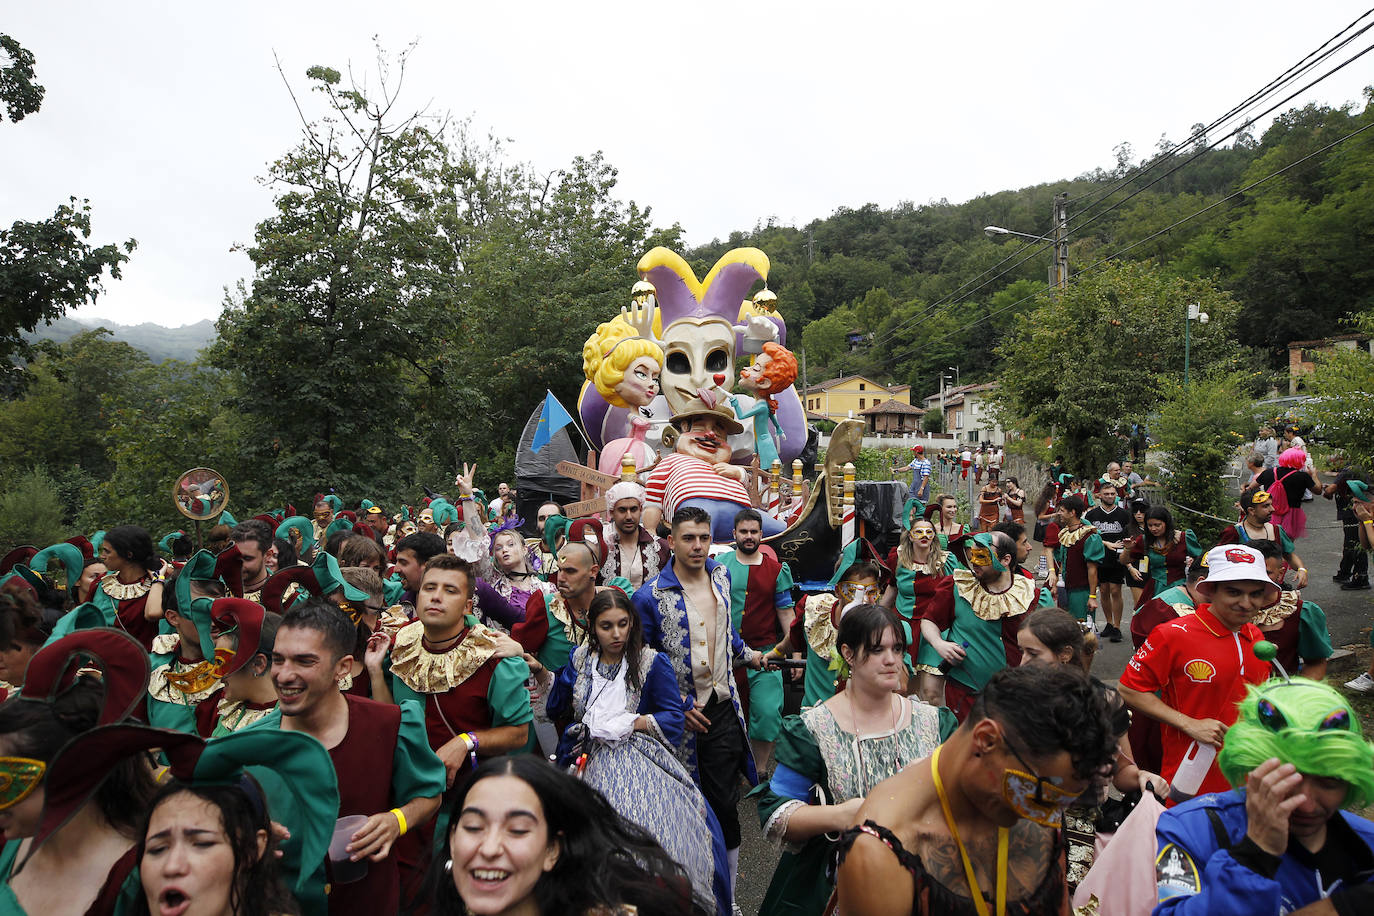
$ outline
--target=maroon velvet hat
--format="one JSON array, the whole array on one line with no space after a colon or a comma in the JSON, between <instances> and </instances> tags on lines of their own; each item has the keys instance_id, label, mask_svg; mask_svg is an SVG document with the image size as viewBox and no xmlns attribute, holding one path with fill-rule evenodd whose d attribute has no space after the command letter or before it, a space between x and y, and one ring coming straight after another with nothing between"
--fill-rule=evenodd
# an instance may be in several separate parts
<instances>
[{"instance_id":1,"label":"maroon velvet hat","mask_svg":"<svg viewBox=\"0 0 1374 916\"><path fill-rule=\"evenodd\" d=\"M231 541L228 547L217 555L214 570L214 576L224 582L233 596L241 598L244 593L242 577L243 558L236 543Z\"/></svg>"},{"instance_id":2,"label":"maroon velvet hat","mask_svg":"<svg viewBox=\"0 0 1374 916\"><path fill-rule=\"evenodd\" d=\"M99 668L104 689L104 699L97 725L104 725L120 721L128 717L143 700L150 673L149 658L141 643L123 631L104 627L75 631L42 648L30 661L20 695L26 699L50 702L74 683L80 670L85 667Z\"/></svg>"},{"instance_id":3,"label":"maroon velvet hat","mask_svg":"<svg viewBox=\"0 0 1374 916\"><path fill-rule=\"evenodd\" d=\"M167 754L174 771L194 770L195 760L205 741L197 735L163 729L155 729L135 722L104 725L75 736L66 743L49 766L44 779L45 797L42 815L24 861L67 822L89 801L112 770L115 763L135 754L160 748Z\"/></svg>"},{"instance_id":4,"label":"maroon velvet hat","mask_svg":"<svg viewBox=\"0 0 1374 916\"><path fill-rule=\"evenodd\" d=\"M238 597L217 598L212 604L212 619L218 627L225 630L236 629L238 634L237 648L218 669L220 677L225 677L243 668L259 650L263 624L266 614L265 608L257 603ZM217 659L223 650L216 650Z\"/></svg>"},{"instance_id":5,"label":"maroon velvet hat","mask_svg":"<svg viewBox=\"0 0 1374 916\"><path fill-rule=\"evenodd\" d=\"M8 573L18 564L22 563L26 564L39 550L35 547L26 545L11 549L0 561L0 575Z\"/></svg>"},{"instance_id":6,"label":"maroon velvet hat","mask_svg":"<svg viewBox=\"0 0 1374 916\"><path fill-rule=\"evenodd\" d=\"M76 546L81 552L84 559L89 560L94 558L95 552L93 545L87 537L83 535L78 535L71 538L67 539L66 543Z\"/></svg>"},{"instance_id":7,"label":"maroon velvet hat","mask_svg":"<svg viewBox=\"0 0 1374 916\"><path fill-rule=\"evenodd\" d=\"M276 613L286 613L281 603L284 595L290 584L295 583L315 597L323 597L323 590L314 572L310 567L296 566L280 570L269 578L260 593L261 604L266 609Z\"/></svg>"},{"instance_id":8,"label":"maroon velvet hat","mask_svg":"<svg viewBox=\"0 0 1374 916\"><path fill-rule=\"evenodd\" d=\"M605 564L607 553L607 546L602 538L602 523L599 519L592 517L582 517L574 520L570 523L567 538L567 543L584 543L596 552L596 558L599 566Z\"/></svg>"}]
</instances>

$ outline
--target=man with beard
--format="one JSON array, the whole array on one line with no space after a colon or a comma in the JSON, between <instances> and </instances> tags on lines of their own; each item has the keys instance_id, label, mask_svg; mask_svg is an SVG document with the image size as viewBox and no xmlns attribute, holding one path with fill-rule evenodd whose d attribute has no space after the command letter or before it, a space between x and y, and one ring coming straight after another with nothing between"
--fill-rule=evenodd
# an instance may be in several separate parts
<instances>
[{"instance_id":1,"label":"man with beard","mask_svg":"<svg viewBox=\"0 0 1374 916\"><path fill-rule=\"evenodd\" d=\"M415 598L420 588L425 563L432 557L446 552L443 540L438 534L417 532L402 538L396 544L395 553L394 572L400 576L404 589L400 604L406 616L413 619Z\"/></svg>"},{"instance_id":2,"label":"man with beard","mask_svg":"<svg viewBox=\"0 0 1374 916\"><path fill-rule=\"evenodd\" d=\"M997 670L1020 665L1021 653L1016 637L1024 615L1038 605L1038 593L1034 579L1013 572L1018 549L1010 537L997 531L972 536L966 551L968 569L958 568L952 572L955 590L953 604L932 604L920 622L921 634L927 645L920 650L919 662L945 670L945 702L961 723L967 716L975 698Z\"/></svg>"},{"instance_id":3,"label":"man with beard","mask_svg":"<svg viewBox=\"0 0 1374 916\"><path fill-rule=\"evenodd\" d=\"M720 824L730 864L730 887L733 895L741 840L738 812L740 774L752 785L758 782L753 757L745 741L745 724L732 671L742 665L761 668L764 655L747 647L732 623L730 578L724 566L707 557L712 539L712 520L703 508L686 504L673 515L670 544L673 556L664 570L634 593L633 604L643 623L645 644L670 658L687 711L681 745L672 749L692 774Z\"/></svg>"},{"instance_id":4,"label":"man with beard","mask_svg":"<svg viewBox=\"0 0 1374 916\"><path fill-rule=\"evenodd\" d=\"M599 582L604 585L617 576L627 578L635 589L656 576L666 563L669 553L666 539L657 538L640 523L645 500L645 488L632 481L621 481L609 488L605 496L611 522L602 526L602 539L607 548L606 562L600 567Z\"/></svg>"},{"instance_id":5,"label":"man with beard","mask_svg":"<svg viewBox=\"0 0 1374 916\"><path fill-rule=\"evenodd\" d=\"M772 649L791 628L795 611L791 591L793 580L789 567L778 560L771 548L762 547L761 514L755 509L743 509L736 515L734 525L735 549L716 558L730 574L730 601L732 623L748 647L766 652ZM774 744L782 728L783 677L780 669L748 669L736 668L735 678L747 717L749 737L758 772L768 772Z\"/></svg>"},{"instance_id":6,"label":"man with beard","mask_svg":"<svg viewBox=\"0 0 1374 916\"><path fill-rule=\"evenodd\" d=\"M392 847L403 834L428 820L438 809L445 784L445 766L428 746L423 711L415 703L386 704L342 693L337 684L350 670L357 629L334 605L315 598L288 611L279 626L272 651L272 676L279 706L249 729L275 729L306 732L327 748L335 769L339 792L339 816L362 815L368 819L349 840L348 851L354 861L367 860L367 874L328 896L330 916L397 912L401 901L399 864Z\"/></svg>"},{"instance_id":7,"label":"man with beard","mask_svg":"<svg viewBox=\"0 0 1374 916\"><path fill-rule=\"evenodd\" d=\"M1127 572L1117 556L1129 540L1131 514L1118 503L1118 486L1104 477L1097 493L1098 504L1085 512L1084 521L1095 529L1106 552L1097 567L1097 581L1101 605L1106 622L1100 636L1118 643L1124 638L1120 628L1123 612L1122 586Z\"/></svg>"},{"instance_id":8,"label":"man with beard","mask_svg":"<svg viewBox=\"0 0 1374 916\"><path fill-rule=\"evenodd\" d=\"M727 437L743 432L743 427L726 407L709 408L699 402L695 402L671 419L678 434L673 453L661 459L650 473L646 487L646 506L643 513L643 524L653 532L665 514L672 518L680 508L691 506L703 510L711 521L711 536L716 543L728 543L733 536L733 521L738 510L752 506L745 484L749 477L747 468L729 464L732 450ZM784 530L785 524L769 516L763 516L763 533L766 538Z\"/></svg>"},{"instance_id":9,"label":"man with beard","mask_svg":"<svg viewBox=\"0 0 1374 916\"><path fill-rule=\"evenodd\" d=\"M247 519L234 527L229 536L231 542L237 544L242 563L243 596L248 600L260 603L261 591L270 575L269 565L274 557L273 531L266 523L256 519Z\"/></svg>"}]
</instances>

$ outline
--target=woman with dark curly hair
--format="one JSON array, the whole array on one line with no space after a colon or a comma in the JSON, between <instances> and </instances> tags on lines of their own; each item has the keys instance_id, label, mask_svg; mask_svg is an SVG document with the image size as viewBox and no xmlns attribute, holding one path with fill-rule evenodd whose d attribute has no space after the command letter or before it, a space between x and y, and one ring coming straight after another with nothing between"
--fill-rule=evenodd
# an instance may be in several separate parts
<instances>
[{"instance_id":1,"label":"woman with dark curly hair","mask_svg":"<svg viewBox=\"0 0 1374 916\"><path fill-rule=\"evenodd\" d=\"M273 849L271 825L261 789L246 775L238 784L201 786L171 783L153 799L139 846L139 865L143 896L136 914L176 912L254 916L285 916L301 912L279 876Z\"/></svg>"},{"instance_id":2,"label":"woman with dark curly hair","mask_svg":"<svg viewBox=\"0 0 1374 916\"><path fill-rule=\"evenodd\" d=\"M581 916L627 916L632 913L677 916L696 913L687 877L645 831L623 820L602 796L583 783L534 756L496 757L481 763L453 803L445 852L430 869L421 900L415 901L415 910L446 914L530 913Z\"/></svg>"},{"instance_id":3,"label":"woman with dark curly hair","mask_svg":"<svg viewBox=\"0 0 1374 916\"><path fill-rule=\"evenodd\" d=\"M150 536L145 529L134 525L121 525L107 531L99 549L99 558L109 571L94 590L92 601L106 612L109 624L123 629L143 644L146 650L151 651L152 641L159 634L157 621L161 618L163 584L161 575L164 565L156 553Z\"/></svg>"}]
</instances>

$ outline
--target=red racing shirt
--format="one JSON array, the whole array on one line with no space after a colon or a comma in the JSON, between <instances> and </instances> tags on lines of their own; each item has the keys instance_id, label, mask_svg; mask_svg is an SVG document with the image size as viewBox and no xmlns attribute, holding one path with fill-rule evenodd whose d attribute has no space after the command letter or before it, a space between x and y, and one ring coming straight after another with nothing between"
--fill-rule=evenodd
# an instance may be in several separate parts
<instances>
[{"instance_id":1,"label":"red racing shirt","mask_svg":"<svg viewBox=\"0 0 1374 916\"><path fill-rule=\"evenodd\" d=\"M1229 726L1237 720L1239 702L1245 697L1247 684L1260 684L1270 676L1270 665L1253 656L1253 645L1265 637L1257 627L1247 622L1238 633L1227 630L1210 611L1210 604L1201 604L1193 614L1156 626L1129 662L1119 681L1122 686L1143 692L1159 692L1166 705L1194 719L1215 719ZM1163 752L1162 776L1170 782L1193 739L1170 725L1161 723ZM1230 791L1230 786L1214 762L1197 794Z\"/></svg>"}]
</instances>

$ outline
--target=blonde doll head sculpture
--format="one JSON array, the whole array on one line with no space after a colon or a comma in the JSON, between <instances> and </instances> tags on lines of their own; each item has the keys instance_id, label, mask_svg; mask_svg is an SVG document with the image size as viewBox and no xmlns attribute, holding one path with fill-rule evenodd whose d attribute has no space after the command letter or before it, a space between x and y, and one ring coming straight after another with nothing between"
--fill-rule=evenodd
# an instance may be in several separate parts
<instances>
[{"instance_id":1,"label":"blonde doll head sculpture","mask_svg":"<svg viewBox=\"0 0 1374 916\"><path fill-rule=\"evenodd\" d=\"M586 379L610 405L622 408L647 407L659 393L659 383L664 357L663 349L653 340L642 336L621 317L600 324L583 346L583 368Z\"/></svg>"}]
</instances>

